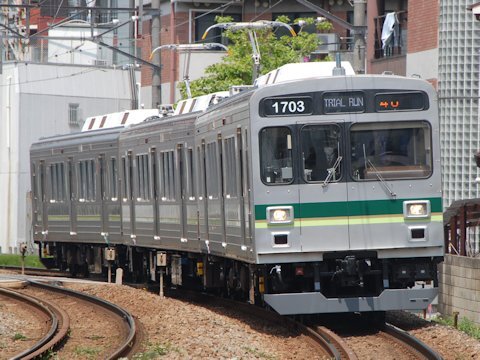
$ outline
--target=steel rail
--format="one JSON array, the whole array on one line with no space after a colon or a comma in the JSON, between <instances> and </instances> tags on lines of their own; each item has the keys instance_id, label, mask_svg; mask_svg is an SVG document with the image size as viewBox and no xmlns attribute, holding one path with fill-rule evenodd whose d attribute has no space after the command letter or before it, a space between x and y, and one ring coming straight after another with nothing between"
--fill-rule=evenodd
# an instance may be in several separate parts
<instances>
[{"instance_id":1,"label":"steel rail","mask_svg":"<svg viewBox=\"0 0 480 360\"><path fill-rule=\"evenodd\" d=\"M18 301L26 303L47 315L50 319L51 325L48 333L30 348L14 356L9 360L26 360L33 359L45 354L64 340L68 335L70 321L68 315L61 309L50 303L32 296L27 296L11 290L0 288L0 294L17 300Z\"/></svg>"},{"instance_id":2,"label":"steel rail","mask_svg":"<svg viewBox=\"0 0 480 360\"><path fill-rule=\"evenodd\" d=\"M424 343L417 338L405 331L391 324L386 323L383 331L406 344L411 347L418 352L428 360L442 360L443 358L436 352Z\"/></svg>"},{"instance_id":3,"label":"steel rail","mask_svg":"<svg viewBox=\"0 0 480 360\"><path fill-rule=\"evenodd\" d=\"M213 295L182 289L168 290L168 296L179 299L186 299L198 302L203 302L209 305L220 305L226 308L231 308L244 314L286 326L309 338L325 352L328 357L337 360L344 359L353 360L357 360L354 354L348 349L343 341L332 332L328 332L326 328L322 329L320 328L316 329L310 328L291 318L280 315L276 313L257 306L242 302L224 298L217 297Z\"/></svg>"},{"instance_id":4,"label":"steel rail","mask_svg":"<svg viewBox=\"0 0 480 360\"><path fill-rule=\"evenodd\" d=\"M118 306L108 301L83 293L61 287L48 284L32 280L27 281L33 286L52 291L60 292L98 305L120 317L125 323L128 329L128 335L122 344L111 354L106 359L117 359L121 357L125 357L129 355L135 344L136 338L136 326L134 318L130 313Z\"/></svg>"}]
</instances>

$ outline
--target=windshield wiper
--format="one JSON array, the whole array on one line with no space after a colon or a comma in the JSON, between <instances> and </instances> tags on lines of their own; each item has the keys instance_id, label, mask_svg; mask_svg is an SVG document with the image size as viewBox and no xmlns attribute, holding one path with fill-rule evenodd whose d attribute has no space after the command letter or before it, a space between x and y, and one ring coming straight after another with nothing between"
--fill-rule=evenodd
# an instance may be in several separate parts
<instances>
[{"instance_id":1,"label":"windshield wiper","mask_svg":"<svg viewBox=\"0 0 480 360\"><path fill-rule=\"evenodd\" d=\"M390 195L392 199L395 199L397 195L389 186L378 170L368 158L365 163L373 170L376 176L381 183L382 185L387 191Z\"/></svg>"},{"instance_id":2,"label":"windshield wiper","mask_svg":"<svg viewBox=\"0 0 480 360\"><path fill-rule=\"evenodd\" d=\"M332 168L327 169L328 173L327 177L325 179L322 185L324 187L328 185L331 179L334 175L335 174L337 169L340 165L341 162L343 158L342 156L338 156Z\"/></svg>"}]
</instances>

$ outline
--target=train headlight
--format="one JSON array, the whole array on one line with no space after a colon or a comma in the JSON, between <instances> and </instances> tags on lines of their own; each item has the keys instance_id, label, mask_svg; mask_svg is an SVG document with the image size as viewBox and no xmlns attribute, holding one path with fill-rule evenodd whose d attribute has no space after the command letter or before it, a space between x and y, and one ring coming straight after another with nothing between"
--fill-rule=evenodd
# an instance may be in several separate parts
<instances>
[{"instance_id":1,"label":"train headlight","mask_svg":"<svg viewBox=\"0 0 480 360\"><path fill-rule=\"evenodd\" d=\"M426 200L420 200L416 201L405 201L403 204L404 215L405 219L411 219L426 218L430 217L430 201Z\"/></svg>"},{"instance_id":2,"label":"train headlight","mask_svg":"<svg viewBox=\"0 0 480 360\"><path fill-rule=\"evenodd\" d=\"M288 224L293 222L293 207L291 206L277 206L273 207L267 207L267 222L270 224Z\"/></svg>"}]
</instances>

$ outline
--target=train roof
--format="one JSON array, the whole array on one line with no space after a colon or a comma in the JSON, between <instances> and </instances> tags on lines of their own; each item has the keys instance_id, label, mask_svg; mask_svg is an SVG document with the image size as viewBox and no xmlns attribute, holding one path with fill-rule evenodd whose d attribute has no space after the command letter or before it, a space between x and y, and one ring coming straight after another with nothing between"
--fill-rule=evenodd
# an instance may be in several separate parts
<instances>
[{"instance_id":1,"label":"train roof","mask_svg":"<svg viewBox=\"0 0 480 360\"><path fill-rule=\"evenodd\" d=\"M83 126L81 131L83 132L92 130L109 128L121 126L125 127L132 124L136 124L142 122L147 118L153 116L161 116L159 109L136 109L134 110L129 110L118 112L88 117L85 122Z\"/></svg>"},{"instance_id":2,"label":"train roof","mask_svg":"<svg viewBox=\"0 0 480 360\"><path fill-rule=\"evenodd\" d=\"M256 79L255 85L259 87L267 85L271 85L291 81L295 81L319 77L331 77L334 69L336 66L336 62L332 61L326 61L324 62L314 62L292 63L284 65ZM350 62L342 61L341 65L345 70L345 75L356 75Z\"/></svg>"},{"instance_id":3,"label":"train roof","mask_svg":"<svg viewBox=\"0 0 480 360\"><path fill-rule=\"evenodd\" d=\"M56 135L39 139L39 140L31 145L31 151L46 149L65 146L72 146L84 144L103 142L113 142L117 140L120 132L124 127L117 127L115 128L93 130L88 132L79 132L60 135Z\"/></svg>"}]
</instances>

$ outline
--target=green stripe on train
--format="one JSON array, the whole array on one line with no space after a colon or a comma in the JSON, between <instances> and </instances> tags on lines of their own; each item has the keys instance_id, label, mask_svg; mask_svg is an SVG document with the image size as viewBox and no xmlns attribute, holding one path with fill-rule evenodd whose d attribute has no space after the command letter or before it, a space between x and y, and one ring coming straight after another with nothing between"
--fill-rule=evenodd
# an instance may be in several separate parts
<instances>
[{"instance_id":1,"label":"green stripe on train","mask_svg":"<svg viewBox=\"0 0 480 360\"><path fill-rule=\"evenodd\" d=\"M343 217L362 216L385 215L399 215L403 214L403 202L415 200L429 200L431 205L431 212L434 213L442 212L442 202L441 198L414 198L410 199L394 199L380 200L340 202L328 202L293 204L279 204L255 205L255 220L266 220L266 208L270 206L292 206L294 210L294 215L296 219L314 218L328 218Z\"/></svg>"},{"instance_id":2,"label":"green stripe on train","mask_svg":"<svg viewBox=\"0 0 480 360\"><path fill-rule=\"evenodd\" d=\"M415 223L438 222L443 223L443 213L432 213L430 218L426 219L404 219L403 215L390 215L368 216L336 217L308 218L297 219L293 224L273 224L269 225L266 220L257 220L255 223L255 229L264 229L268 228L273 229L277 227L309 227L332 226L362 225L383 224L406 223L410 224Z\"/></svg>"}]
</instances>

